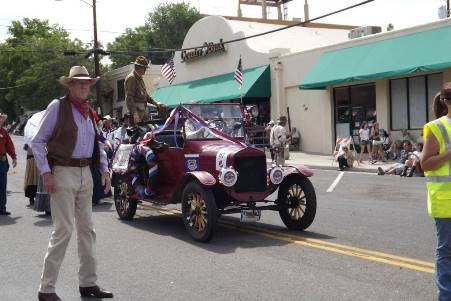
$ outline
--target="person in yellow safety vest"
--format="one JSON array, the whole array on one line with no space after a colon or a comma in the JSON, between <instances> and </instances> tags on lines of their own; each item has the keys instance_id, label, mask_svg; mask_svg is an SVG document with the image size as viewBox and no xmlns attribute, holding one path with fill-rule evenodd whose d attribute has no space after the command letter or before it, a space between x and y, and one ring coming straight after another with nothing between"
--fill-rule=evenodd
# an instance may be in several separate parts
<instances>
[{"instance_id":1,"label":"person in yellow safety vest","mask_svg":"<svg viewBox=\"0 0 451 301\"><path fill-rule=\"evenodd\" d=\"M436 268L435 279L438 290L438 300L451 300L451 139L451 82L445 84L439 93L435 96L433 104L433 110L437 119L427 123L424 127L425 145L420 160L421 166L425 172L426 182L428 193L428 214L435 219L437 239L437 245L435 263Z\"/></svg>"}]
</instances>

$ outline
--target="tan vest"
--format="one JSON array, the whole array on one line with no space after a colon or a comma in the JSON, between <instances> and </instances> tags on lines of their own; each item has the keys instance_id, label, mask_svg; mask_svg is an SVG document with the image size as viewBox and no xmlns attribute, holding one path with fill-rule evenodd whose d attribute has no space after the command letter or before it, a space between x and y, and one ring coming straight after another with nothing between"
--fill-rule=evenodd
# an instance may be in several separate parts
<instances>
[{"instance_id":1,"label":"tan vest","mask_svg":"<svg viewBox=\"0 0 451 301\"><path fill-rule=\"evenodd\" d=\"M49 164L52 165L54 161L63 162L69 162L76 144L78 128L74 120L71 102L67 97L64 97L59 100L59 110L56 124L52 135L47 143L48 159ZM96 133L93 153L92 158L94 166L100 167L100 154L97 135L98 130L91 113L90 115Z\"/></svg>"}]
</instances>

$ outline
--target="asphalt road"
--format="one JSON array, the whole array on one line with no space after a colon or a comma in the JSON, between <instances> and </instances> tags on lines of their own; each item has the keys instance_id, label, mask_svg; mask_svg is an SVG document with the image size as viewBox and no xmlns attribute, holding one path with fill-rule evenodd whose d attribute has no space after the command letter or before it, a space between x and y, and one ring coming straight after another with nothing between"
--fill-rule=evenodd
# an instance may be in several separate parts
<instances>
[{"instance_id":1,"label":"asphalt road","mask_svg":"<svg viewBox=\"0 0 451 301\"><path fill-rule=\"evenodd\" d=\"M115 300L374 300L432 300L436 297L433 276L433 264L435 237L433 221L427 216L424 179L418 178L405 178L359 173L345 173L332 192L326 192L340 173L335 171L317 171L311 179L315 187L318 200L317 217L307 232L299 233L286 230L276 212L264 211L261 222L253 224L240 224L236 215L222 218L216 236L207 244L193 242L189 237L175 208L154 209L147 207L139 210L135 219L129 222L120 221L111 203L94 207L94 216L97 233L97 244L99 284L115 292ZM8 208L13 214L9 217L0 216L0 301L36 300L43 258L52 228L51 219L24 207L27 202L23 194L23 176L25 165L25 152L21 150L22 137L13 137L19 156L19 166L8 176ZM71 241L60 274L56 292L65 300L83 300L78 294L78 262L75 236Z\"/></svg>"}]
</instances>

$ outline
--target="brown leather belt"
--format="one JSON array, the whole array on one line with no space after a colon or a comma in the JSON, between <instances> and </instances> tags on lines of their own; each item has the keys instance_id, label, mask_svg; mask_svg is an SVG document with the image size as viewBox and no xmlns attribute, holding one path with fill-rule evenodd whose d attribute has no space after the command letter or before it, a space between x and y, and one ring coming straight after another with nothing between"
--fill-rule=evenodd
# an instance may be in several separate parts
<instances>
[{"instance_id":1,"label":"brown leather belt","mask_svg":"<svg viewBox=\"0 0 451 301\"><path fill-rule=\"evenodd\" d=\"M0 161L7 161L7 156L5 155L0 155Z\"/></svg>"},{"instance_id":2,"label":"brown leather belt","mask_svg":"<svg viewBox=\"0 0 451 301\"><path fill-rule=\"evenodd\" d=\"M66 162L55 160L53 160L52 165L57 166L76 167L84 167L88 166L92 164L92 158L73 158Z\"/></svg>"}]
</instances>

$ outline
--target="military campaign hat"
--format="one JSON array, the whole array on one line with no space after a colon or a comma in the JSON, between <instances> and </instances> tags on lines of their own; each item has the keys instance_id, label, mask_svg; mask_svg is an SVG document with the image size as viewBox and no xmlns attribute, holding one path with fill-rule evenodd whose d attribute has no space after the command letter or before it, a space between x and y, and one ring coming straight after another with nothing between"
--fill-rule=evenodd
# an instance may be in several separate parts
<instances>
[{"instance_id":1,"label":"military campaign hat","mask_svg":"<svg viewBox=\"0 0 451 301\"><path fill-rule=\"evenodd\" d=\"M146 57L142 56L138 56L135 60L135 62L130 62L133 63L135 65L148 68L149 63L150 63L148 59Z\"/></svg>"}]
</instances>

